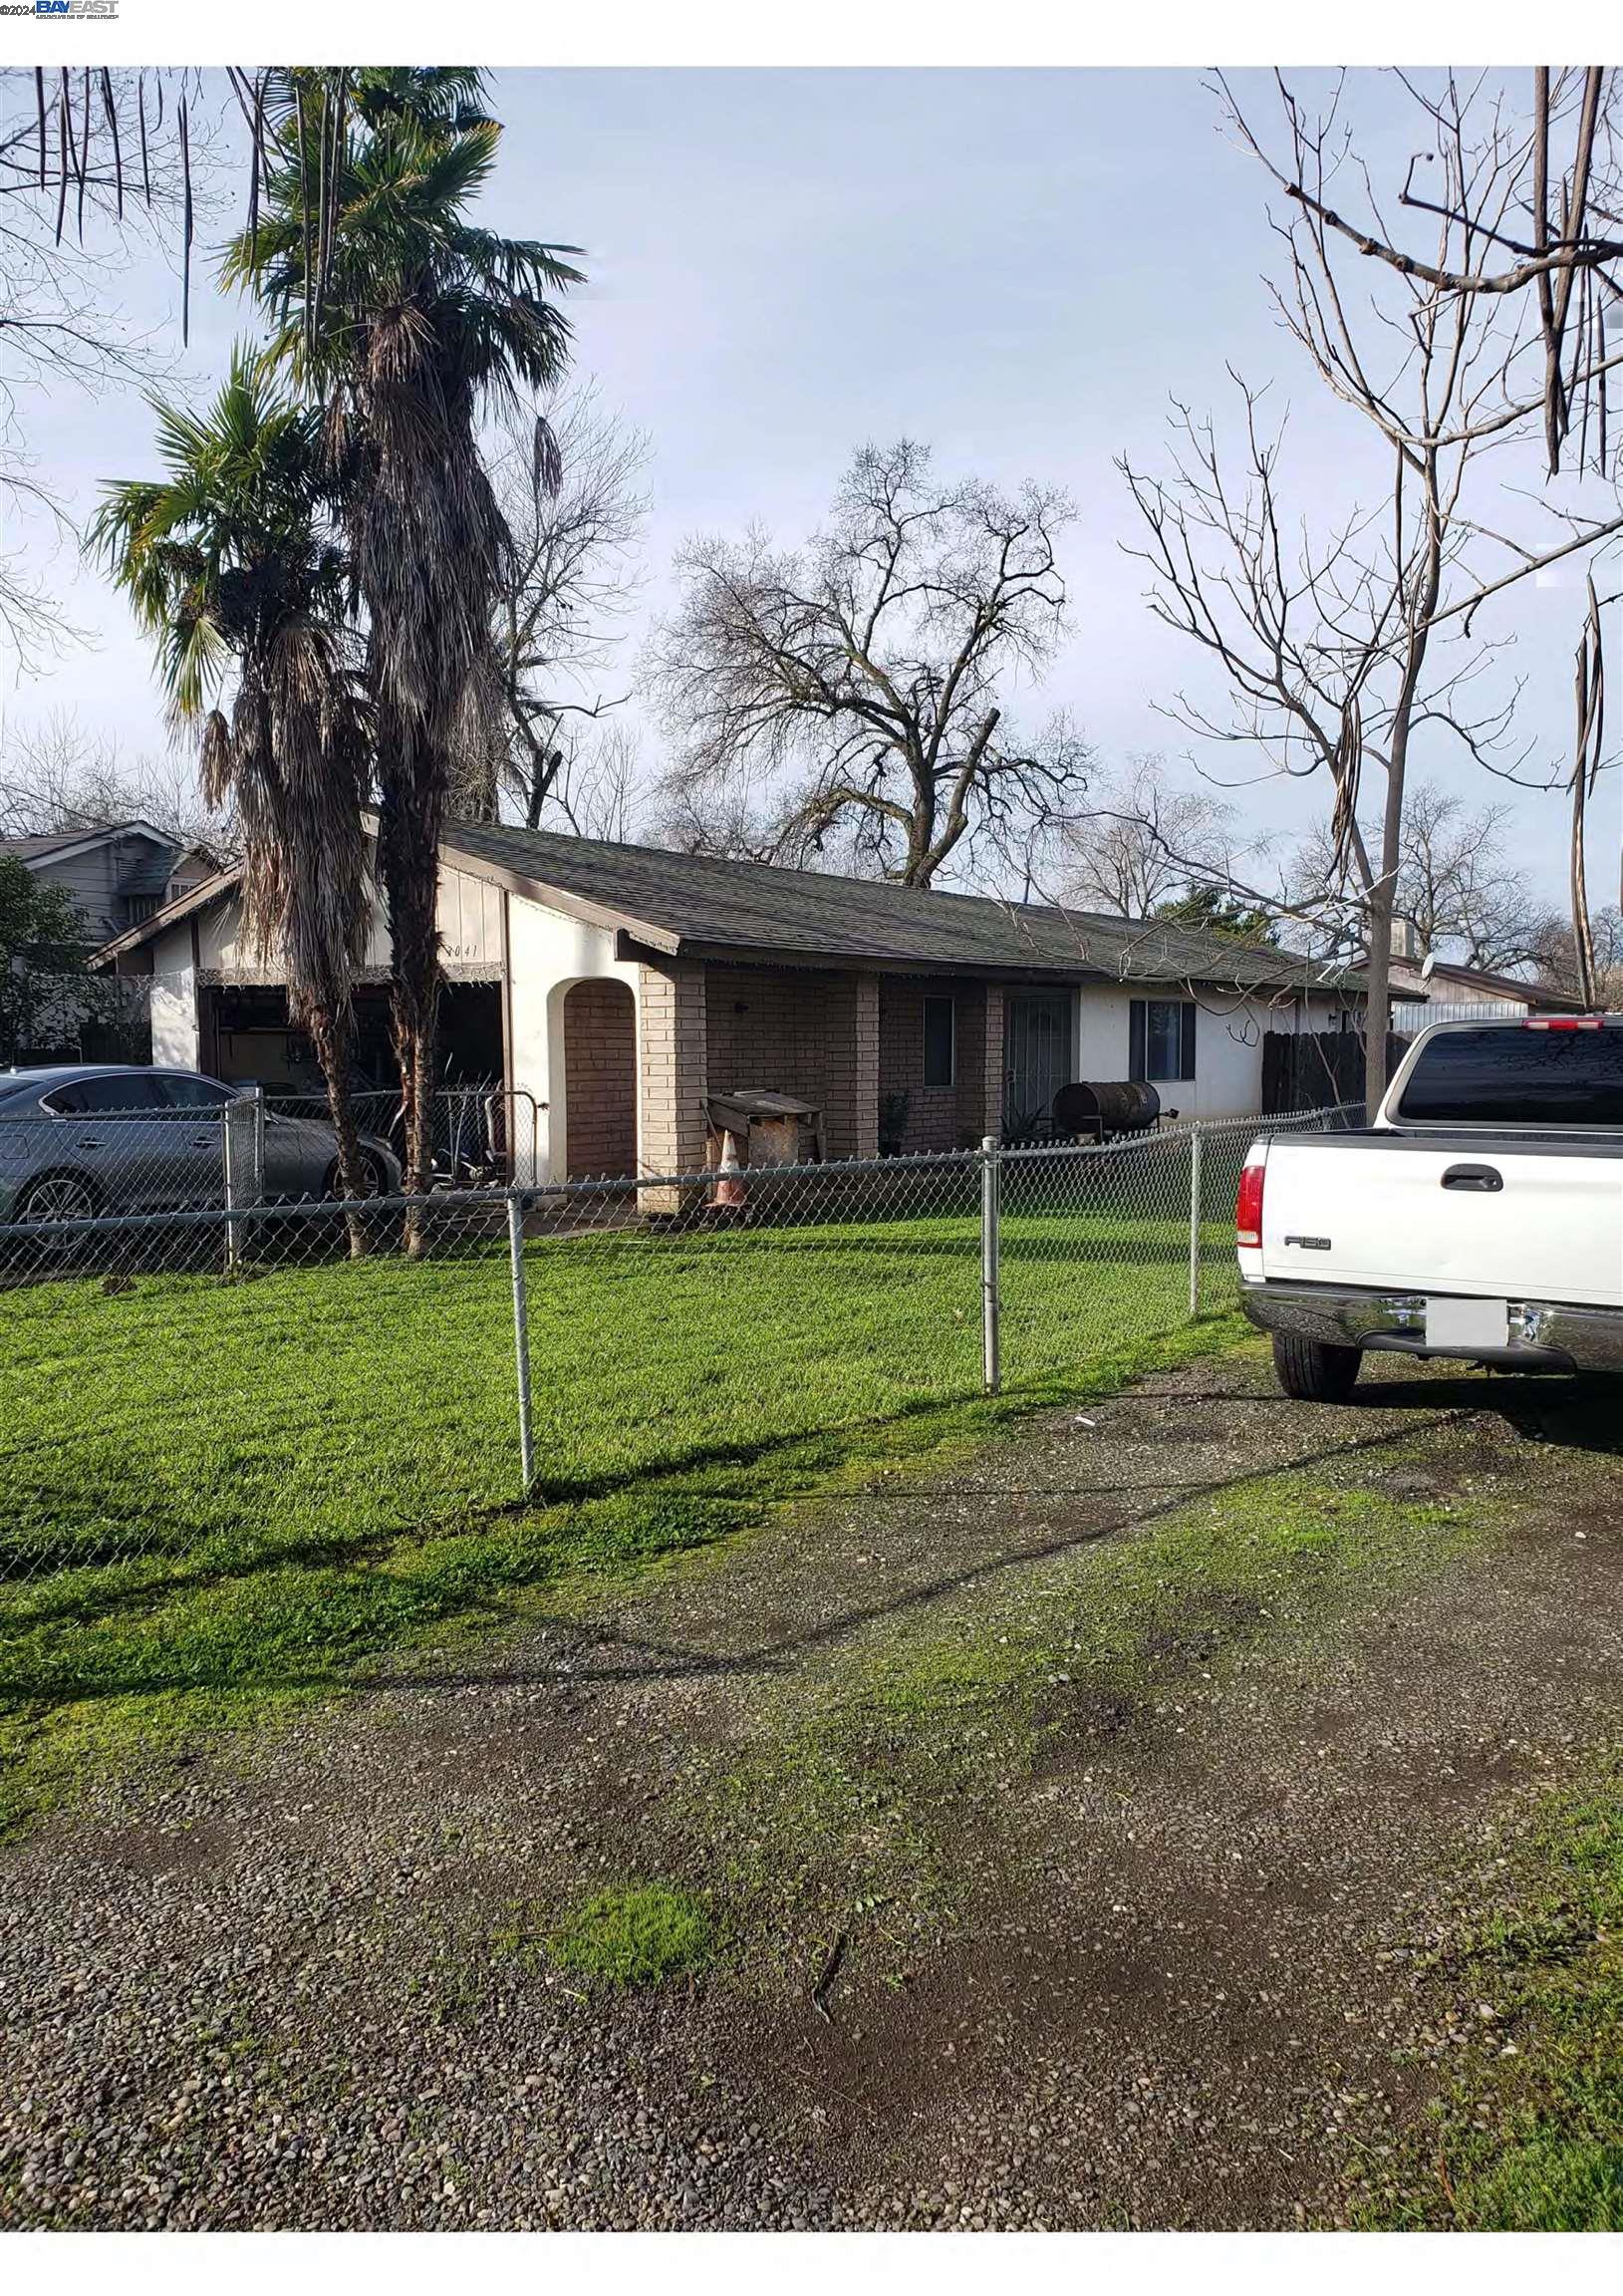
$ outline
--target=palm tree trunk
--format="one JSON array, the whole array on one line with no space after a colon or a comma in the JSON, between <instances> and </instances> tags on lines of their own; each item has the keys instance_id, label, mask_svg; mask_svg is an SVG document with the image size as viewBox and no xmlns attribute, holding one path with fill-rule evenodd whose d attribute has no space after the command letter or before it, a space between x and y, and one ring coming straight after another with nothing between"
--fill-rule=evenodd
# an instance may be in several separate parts
<instances>
[{"instance_id":1,"label":"palm tree trunk","mask_svg":"<svg viewBox=\"0 0 1623 2296\"><path fill-rule=\"evenodd\" d=\"M410 1196L426 1195L432 1179L431 1122L440 981L437 923L437 836L424 842L408 830L399 807L386 808L380 823L379 860L390 920L392 949L392 1024L402 1081L406 1192ZM420 1207L410 1207L405 1221L405 1241L408 1256L420 1257L425 1247L425 1228Z\"/></svg>"},{"instance_id":2,"label":"palm tree trunk","mask_svg":"<svg viewBox=\"0 0 1623 2296\"><path fill-rule=\"evenodd\" d=\"M342 1011L324 1008L310 1012L307 1024L326 1085L330 1113L337 1142L339 1171L343 1196L351 1207L368 1195L367 1177L363 1162L350 1085L350 1055L353 1038L353 1017L347 1005ZM366 1227L362 1216L353 1210L347 1213L350 1258L357 1261L367 1253Z\"/></svg>"}]
</instances>

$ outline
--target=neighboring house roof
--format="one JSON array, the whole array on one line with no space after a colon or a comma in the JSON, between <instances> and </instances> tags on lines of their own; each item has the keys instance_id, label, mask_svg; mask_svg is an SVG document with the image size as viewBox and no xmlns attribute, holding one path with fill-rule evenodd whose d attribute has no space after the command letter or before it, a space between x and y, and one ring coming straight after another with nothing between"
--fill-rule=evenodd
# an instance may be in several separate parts
<instances>
[{"instance_id":1,"label":"neighboring house roof","mask_svg":"<svg viewBox=\"0 0 1623 2296\"><path fill-rule=\"evenodd\" d=\"M104 944L89 961L91 970L104 969L114 964L119 956L130 953L173 926L234 892L240 883L242 870L239 864L212 874L129 930Z\"/></svg>"},{"instance_id":2,"label":"neighboring house roof","mask_svg":"<svg viewBox=\"0 0 1623 2296\"><path fill-rule=\"evenodd\" d=\"M1429 1002L1450 1003L1445 992L1450 988L1469 990L1487 1002L1524 1002L1531 1009L1581 1013L1587 1007L1580 997L1500 972L1435 961L1429 976L1423 976L1419 964L1409 960L1393 960L1392 975L1413 985L1413 993ZM1355 970L1363 973L1368 961L1361 960Z\"/></svg>"},{"instance_id":3,"label":"neighboring house roof","mask_svg":"<svg viewBox=\"0 0 1623 2296\"><path fill-rule=\"evenodd\" d=\"M170 856L178 850L178 841L143 821L135 820L91 830L79 830L0 838L0 852L14 854L31 867L52 859L60 860L109 842L139 836L161 846Z\"/></svg>"},{"instance_id":4,"label":"neighboring house roof","mask_svg":"<svg viewBox=\"0 0 1623 2296\"><path fill-rule=\"evenodd\" d=\"M1356 977L1286 951L1248 945L1215 933L1094 913L910 888L888 881L863 880L455 820L446 823L442 847L456 865L548 906L619 931L653 953L744 961L768 959L909 970L1139 982L1196 982L1248 990L1362 989ZM235 889L240 871L221 872L102 949L96 963L109 964Z\"/></svg>"}]
</instances>

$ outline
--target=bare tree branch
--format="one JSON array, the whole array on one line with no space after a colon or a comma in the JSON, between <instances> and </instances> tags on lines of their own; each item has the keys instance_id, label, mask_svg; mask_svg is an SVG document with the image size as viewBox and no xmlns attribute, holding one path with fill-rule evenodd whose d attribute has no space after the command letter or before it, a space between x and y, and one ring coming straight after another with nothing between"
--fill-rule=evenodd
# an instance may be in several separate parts
<instances>
[{"instance_id":1,"label":"bare tree branch","mask_svg":"<svg viewBox=\"0 0 1623 2296\"><path fill-rule=\"evenodd\" d=\"M1060 816L1082 785L1087 748L1062 719L1051 720L1042 737L1022 743L1009 721L1007 696L1021 677L1038 677L1064 632L1065 594L1054 543L1075 512L1059 490L1030 484L1009 496L976 479L937 482L926 449L907 439L859 451L842 483L829 524L798 550L778 550L760 528L735 543L708 536L689 541L676 562L685 592L676 614L659 628L650 655L653 690L676 753L664 787L669 812L693 830L714 812L733 835L765 833L775 857L809 862L837 854L842 864L928 886L950 861L961 867L982 839L1012 844L1033 825Z\"/></svg>"}]
</instances>

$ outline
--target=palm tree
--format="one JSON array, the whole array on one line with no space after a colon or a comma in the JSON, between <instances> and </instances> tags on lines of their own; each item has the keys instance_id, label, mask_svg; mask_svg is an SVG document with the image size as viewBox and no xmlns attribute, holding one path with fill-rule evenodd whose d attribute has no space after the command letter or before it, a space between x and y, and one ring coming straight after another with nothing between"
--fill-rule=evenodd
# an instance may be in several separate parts
<instances>
[{"instance_id":1,"label":"palm tree","mask_svg":"<svg viewBox=\"0 0 1623 2296\"><path fill-rule=\"evenodd\" d=\"M568 327L552 298L581 277L557 247L504 237L469 221L467 211L490 178L501 129L482 109L483 76L468 69L290 71L274 81L266 143L266 182L257 220L227 253L225 283L252 283L279 327L278 350L322 407L353 576L367 620L367 682L374 715L379 798L378 861L391 927L394 1035L402 1072L408 1191L426 1189L440 972L436 912L439 835L460 761L494 741L502 688L489 632L511 542L478 449L477 425L488 404L555 381L567 357ZM420 1248L420 1226L408 1221L408 1244Z\"/></svg>"},{"instance_id":2,"label":"palm tree","mask_svg":"<svg viewBox=\"0 0 1623 2296\"><path fill-rule=\"evenodd\" d=\"M322 502L326 459L318 415L278 387L264 355L238 349L214 406L201 416L153 398L161 478L111 483L89 533L151 639L173 718L200 732L204 793L211 806L234 802L243 837L245 923L261 954L283 952L292 1019L311 1035L327 1087L344 1195L352 1201L368 1192L350 1097L354 982L367 924L366 844L362 812L369 776L370 732L354 639L347 625L348 571ZM364 1251L364 1229L352 1215L351 1253Z\"/></svg>"}]
</instances>

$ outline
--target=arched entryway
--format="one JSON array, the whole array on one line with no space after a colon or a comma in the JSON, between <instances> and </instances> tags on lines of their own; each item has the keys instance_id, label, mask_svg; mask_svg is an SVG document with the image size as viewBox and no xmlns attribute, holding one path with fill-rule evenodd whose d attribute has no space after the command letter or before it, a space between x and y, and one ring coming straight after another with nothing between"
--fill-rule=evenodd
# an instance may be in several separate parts
<instances>
[{"instance_id":1,"label":"arched entryway","mask_svg":"<svg viewBox=\"0 0 1623 2296\"><path fill-rule=\"evenodd\" d=\"M568 1178L613 1177L635 1173L637 1162L637 1067L635 999L629 986L614 979L576 981L564 998L565 1162Z\"/></svg>"}]
</instances>

